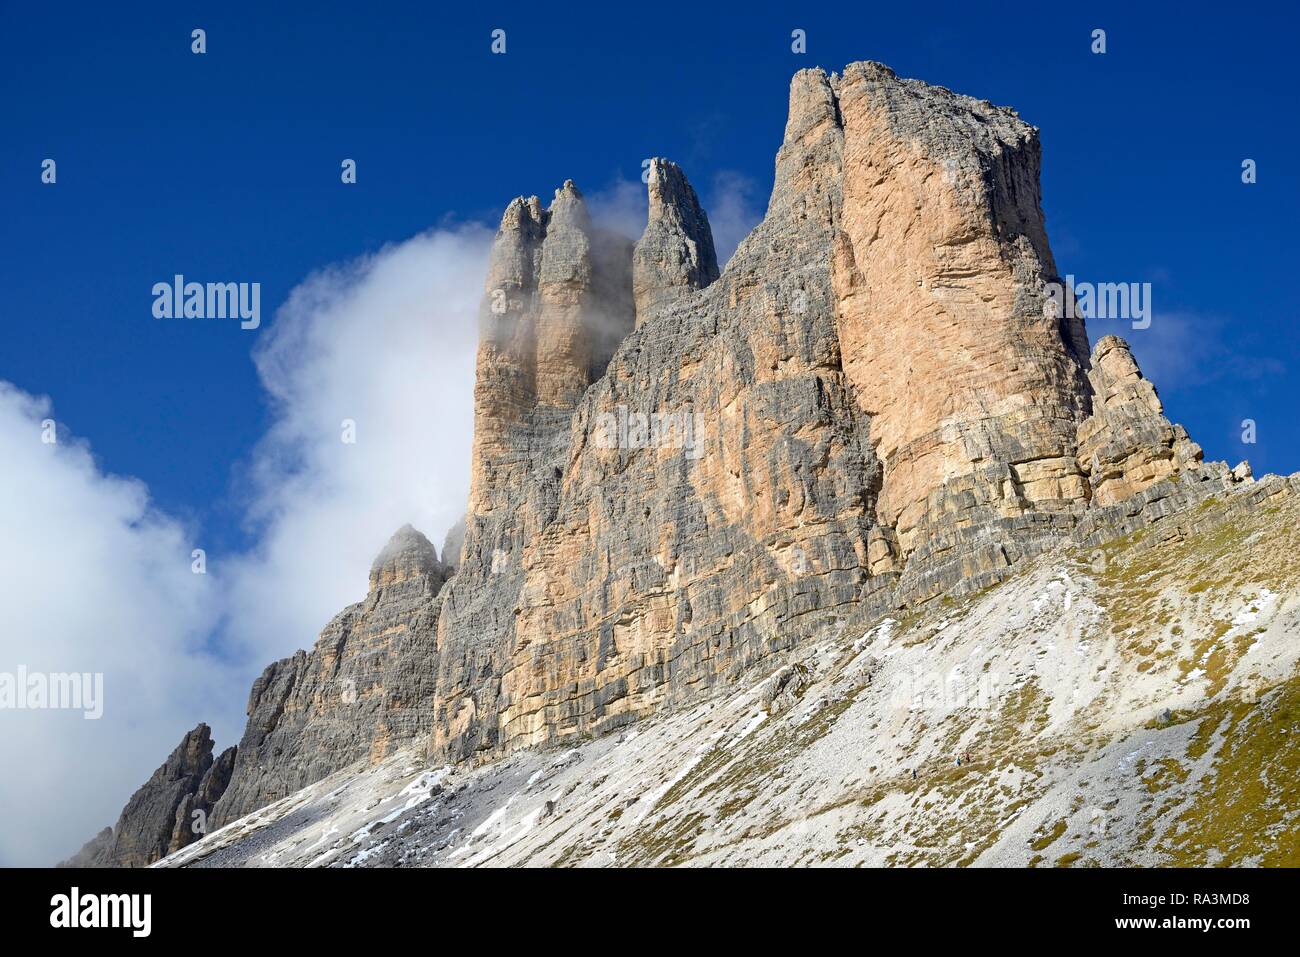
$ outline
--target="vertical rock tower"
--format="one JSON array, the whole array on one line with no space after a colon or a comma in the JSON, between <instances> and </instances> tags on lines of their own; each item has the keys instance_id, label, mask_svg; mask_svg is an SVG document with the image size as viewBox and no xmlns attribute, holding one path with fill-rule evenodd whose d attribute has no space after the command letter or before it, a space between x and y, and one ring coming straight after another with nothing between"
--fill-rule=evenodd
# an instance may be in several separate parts
<instances>
[{"instance_id":1,"label":"vertical rock tower","mask_svg":"<svg viewBox=\"0 0 1300 957\"><path fill-rule=\"evenodd\" d=\"M507 209L492 257L479 368L473 484L461 565L448 587L439 626L434 752L451 760L608 729L657 708L681 702L813 631L998 581L1014 563L1070 537L1086 514L1184 473L1211 487L1232 480L1226 469L1202 469L1199 449L1167 419L1121 340L1105 339L1091 356L1082 319L1057 319L1046 284L1059 282L1040 205L1038 132L1008 109L895 75L879 63L856 63L837 76L810 69L795 75L767 213L720 274L706 215L681 169L664 159L650 162L648 227L631 251L595 236L571 182L544 212L536 199L517 199ZM609 358L592 344L596 329L611 333Z\"/></svg>"},{"instance_id":2,"label":"vertical rock tower","mask_svg":"<svg viewBox=\"0 0 1300 957\"><path fill-rule=\"evenodd\" d=\"M637 323L641 323L662 306L686 299L718 278L719 270L708 219L684 173L676 164L661 158L653 158L648 169L648 224L634 250L632 279Z\"/></svg>"},{"instance_id":3,"label":"vertical rock tower","mask_svg":"<svg viewBox=\"0 0 1300 957\"><path fill-rule=\"evenodd\" d=\"M1040 153L1037 132L1012 111L896 75L878 63L851 64L838 79L811 70L796 77L791 111L821 111L843 131L843 196L835 254L838 329L856 401L871 420L873 443L886 468L876 518L903 560L915 554L933 581L915 583L923 593L946 589L961 577L992 572L1034 548L1040 536L1070 524L1061 514L1087 502L1085 483L1073 455L1075 430L1088 410L1087 341L1081 318L1062 324L1045 306L1044 283L1059 281L1045 231L1039 192Z\"/></svg>"},{"instance_id":4,"label":"vertical rock tower","mask_svg":"<svg viewBox=\"0 0 1300 957\"><path fill-rule=\"evenodd\" d=\"M586 388L603 373L616 346L633 326L631 291L631 242L593 228L584 200L572 181L565 181L547 210L536 197L514 199L507 207L492 249L480 321L475 397L475 429L471 476L470 513L491 514L502 491L517 485L531 470L534 455L552 442Z\"/></svg>"}]
</instances>

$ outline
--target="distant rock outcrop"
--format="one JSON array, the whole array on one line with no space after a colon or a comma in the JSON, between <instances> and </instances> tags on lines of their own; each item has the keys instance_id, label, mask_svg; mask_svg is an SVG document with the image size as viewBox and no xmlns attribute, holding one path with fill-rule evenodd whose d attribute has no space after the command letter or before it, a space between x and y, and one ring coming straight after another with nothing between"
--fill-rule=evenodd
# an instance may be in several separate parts
<instances>
[{"instance_id":1,"label":"distant rock outcrop","mask_svg":"<svg viewBox=\"0 0 1300 957\"><path fill-rule=\"evenodd\" d=\"M205 832L207 813L221 796L229 780L236 748L227 749L214 763L212 755L213 743L208 725L201 723L186 735L164 763L128 801L114 828L106 828L60 867L144 867L192 842Z\"/></svg>"},{"instance_id":2,"label":"distant rock outcrop","mask_svg":"<svg viewBox=\"0 0 1300 957\"><path fill-rule=\"evenodd\" d=\"M431 731L436 624L440 607L439 594L450 572L425 536L408 525L395 534L372 565L366 598L344 610L326 626L314 648L272 664L253 685L248 704L249 721L234 761L230 784L214 808L211 821L216 828L357 760L382 757L397 742L407 742Z\"/></svg>"},{"instance_id":3,"label":"distant rock outcrop","mask_svg":"<svg viewBox=\"0 0 1300 957\"><path fill-rule=\"evenodd\" d=\"M1153 385L1143 377L1126 342L1115 336L1105 336L1095 345L1088 376L1093 390L1093 414L1079 427L1077 458L1080 469L1088 476L1092 501L1101 507L1121 501L1177 472L1200 467L1203 452L1182 427L1170 423L1163 414L1163 408Z\"/></svg>"}]
</instances>

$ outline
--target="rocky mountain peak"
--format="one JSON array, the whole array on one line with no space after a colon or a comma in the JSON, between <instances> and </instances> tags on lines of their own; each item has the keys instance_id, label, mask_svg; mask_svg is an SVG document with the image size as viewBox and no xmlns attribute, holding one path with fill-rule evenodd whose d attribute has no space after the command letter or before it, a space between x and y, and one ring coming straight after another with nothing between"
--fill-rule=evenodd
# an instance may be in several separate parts
<instances>
[{"instance_id":1,"label":"rocky mountain peak","mask_svg":"<svg viewBox=\"0 0 1300 957\"><path fill-rule=\"evenodd\" d=\"M475 454L475 474L497 475L489 493L472 495L460 567L444 607L433 752L450 760L605 730L696 694L848 614L862 618L988 587L1087 525L1087 515L1188 471L1190 499L1234 482L1226 468L1201 469L1199 450L1132 386L1113 409L1092 407L1120 353L1090 357L1082 318L1064 321L1047 307L1049 285L1059 281L1040 206L1038 132L1012 111L863 62L832 75L818 69L795 74L768 213L716 279L706 216L678 167L659 158L649 166L650 221L631 258L637 324L602 373L570 392L571 413L540 442L534 412L531 428L491 429L482 412L510 405L498 367L481 363L477 400L491 455ZM673 441L600 441L613 417L637 413L648 419L688 413L694 433Z\"/></svg>"},{"instance_id":2,"label":"rocky mountain peak","mask_svg":"<svg viewBox=\"0 0 1300 957\"><path fill-rule=\"evenodd\" d=\"M1077 464L1088 481L1091 502L1104 507L1123 501L1180 472L1201 469L1203 452L1181 425L1173 424L1166 418L1154 385L1143 376L1126 340L1110 334L1098 340L1090 359L1088 378L1092 393L1092 414L1080 424L1077 435Z\"/></svg>"},{"instance_id":3,"label":"rocky mountain peak","mask_svg":"<svg viewBox=\"0 0 1300 957\"><path fill-rule=\"evenodd\" d=\"M561 186L555 190L553 203L550 209L553 213L557 204L571 204L583 201L582 194L572 179L566 179Z\"/></svg>"},{"instance_id":4,"label":"rocky mountain peak","mask_svg":"<svg viewBox=\"0 0 1300 957\"><path fill-rule=\"evenodd\" d=\"M403 582L416 577L434 577L440 575L445 579L446 569L439 560L434 545L421 533L408 524L401 527L391 538L373 562L369 577L371 591L383 586Z\"/></svg>"},{"instance_id":5,"label":"rocky mountain peak","mask_svg":"<svg viewBox=\"0 0 1300 957\"><path fill-rule=\"evenodd\" d=\"M313 648L270 664L253 684L247 707L249 720L238 748L222 755L212 768L229 782L212 802L213 826L221 826L350 762L381 757L398 744L429 734L432 728L437 626L444 586L454 569L440 561L428 538L408 524L397 530L372 563L368 596L340 612L322 630Z\"/></svg>"},{"instance_id":6,"label":"rocky mountain peak","mask_svg":"<svg viewBox=\"0 0 1300 957\"><path fill-rule=\"evenodd\" d=\"M694 190L678 165L662 158L653 158L648 168L648 189L649 209L647 226L633 252L633 289L638 325L657 308L707 286L718 278L719 270L709 222Z\"/></svg>"},{"instance_id":7,"label":"rocky mountain peak","mask_svg":"<svg viewBox=\"0 0 1300 957\"><path fill-rule=\"evenodd\" d=\"M206 770L206 765L210 763L213 744L210 727L201 721L193 730L187 732L173 753L165 767L180 775L196 769Z\"/></svg>"},{"instance_id":8,"label":"rocky mountain peak","mask_svg":"<svg viewBox=\"0 0 1300 957\"><path fill-rule=\"evenodd\" d=\"M543 252L543 262L549 261L550 267L562 269L580 265L588 261L586 251L581 248L582 244L590 245L592 238L592 225L585 199L572 180L566 180L561 188L555 190L554 197L546 211L544 243L549 243L555 251L549 257ZM577 242L578 248L561 252L561 246L566 242Z\"/></svg>"},{"instance_id":9,"label":"rocky mountain peak","mask_svg":"<svg viewBox=\"0 0 1300 957\"><path fill-rule=\"evenodd\" d=\"M475 430L471 474L470 511L490 512L498 490L521 477L519 447L547 447L563 427L582 394L604 371L611 356L633 324L631 243L594 227L580 190L568 179L556 192L549 210L541 210L536 198L515 200L507 210L493 245L480 315L481 330L475 390Z\"/></svg>"},{"instance_id":10,"label":"rocky mountain peak","mask_svg":"<svg viewBox=\"0 0 1300 957\"><path fill-rule=\"evenodd\" d=\"M835 75L816 68L795 74L767 213L720 274L707 215L679 166L657 157L648 165L649 222L635 245L595 228L578 187L566 180L546 210L535 196L510 201L493 244L480 312L470 493L465 524L448 537L455 575L415 529L403 527L374 562L370 594L328 623L313 648L271 665L252 687L248 725L214 816L224 823L362 759L374 762L415 741L440 763L479 763L511 750L588 738L687 704L813 641L837 642L846 632L992 588L1032 559L1077 545L1095 546L1189 510L1250 480L1249 469L1207 462L1183 428L1170 422L1124 340L1107 335L1090 351L1082 317L1065 320L1046 306L1058 278L1041 210L1039 133L1011 110L898 75L880 63L860 62ZM170 808L197 788L190 772Z\"/></svg>"},{"instance_id":11,"label":"rocky mountain peak","mask_svg":"<svg viewBox=\"0 0 1300 957\"><path fill-rule=\"evenodd\" d=\"M1145 379L1127 342L1116 335L1107 335L1098 340L1090 356L1089 379L1093 388L1094 412L1112 409L1128 404L1152 414L1162 414L1163 408L1153 384Z\"/></svg>"}]
</instances>

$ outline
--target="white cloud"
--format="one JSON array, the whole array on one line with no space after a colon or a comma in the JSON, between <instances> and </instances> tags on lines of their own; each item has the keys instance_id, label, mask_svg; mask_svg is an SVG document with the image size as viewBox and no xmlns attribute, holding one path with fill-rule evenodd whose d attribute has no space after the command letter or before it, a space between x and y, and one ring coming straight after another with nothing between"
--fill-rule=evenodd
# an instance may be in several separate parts
<instances>
[{"instance_id":1,"label":"white cloud","mask_svg":"<svg viewBox=\"0 0 1300 957\"><path fill-rule=\"evenodd\" d=\"M646 184L620 177L601 189L584 195L592 221L601 228L633 240L639 239L645 230L648 216L648 198Z\"/></svg>"},{"instance_id":2,"label":"white cloud","mask_svg":"<svg viewBox=\"0 0 1300 957\"><path fill-rule=\"evenodd\" d=\"M262 663L311 645L322 626L348 603L364 596L369 566L391 534L408 521L441 547L444 534L463 514L468 492L478 307L492 233L481 225L427 233L345 266L314 274L291 293L255 356L259 375L272 399L274 421L247 470L249 514L258 547L230 567L225 647L240 646ZM343 442L343 421L355 422L355 443Z\"/></svg>"},{"instance_id":3,"label":"white cloud","mask_svg":"<svg viewBox=\"0 0 1300 957\"><path fill-rule=\"evenodd\" d=\"M42 421L52 416L50 403L0 383L0 604L7 617L0 635L0 671L103 672L104 715L87 721L79 711L0 710L0 865L52 864L115 821L123 805L188 731L201 720L211 724L219 750L239 741L250 680L270 661L311 645L328 619L365 593L369 565L391 534L408 521L441 546L443 533L461 516L467 498L478 304L492 232L478 225L424 234L348 265L315 274L293 291L254 356L271 400L273 424L239 474L257 548L242 557L208 553L206 576L191 571L193 531L151 507L144 484L102 473L84 442L41 443ZM356 444L341 441L343 419L356 421Z\"/></svg>"},{"instance_id":4,"label":"white cloud","mask_svg":"<svg viewBox=\"0 0 1300 957\"><path fill-rule=\"evenodd\" d=\"M230 670L206 653L203 642L215 618L214 582L191 571L192 538L182 525L152 509L143 484L102 473L85 445L58 431L55 445L42 442L42 421L52 418L51 403L0 383L0 574L0 596L5 618L0 634L0 672L103 673L103 714L95 721L74 710L0 710L0 865L45 865L71 853L116 817L128 797L204 714L217 728L219 711L228 718L224 733L233 734L242 696Z\"/></svg>"}]
</instances>

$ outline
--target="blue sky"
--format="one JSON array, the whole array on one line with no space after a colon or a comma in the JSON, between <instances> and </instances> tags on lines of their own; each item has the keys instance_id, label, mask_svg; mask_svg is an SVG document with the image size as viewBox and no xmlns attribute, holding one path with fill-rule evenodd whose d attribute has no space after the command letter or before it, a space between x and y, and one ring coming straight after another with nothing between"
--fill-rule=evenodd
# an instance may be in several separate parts
<instances>
[{"instance_id":1,"label":"blue sky","mask_svg":"<svg viewBox=\"0 0 1300 957\"><path fill-rule=\"evenodd\" d=\"M589 191L638 176L643 156L672 156L701 185L723 170L748 176L759 208L770 184L789 76L798 67L878 58L900 72L1013 107L1042 129L1044 205L1059 265L1080 278L1152 282L1156 316L1150 335L1130 334L1171 410L1216 458L1252 458L1258 471L1297 469L1295 305L1282 281L1296 262L1297 140L1292 52L1296 14L1257 7L1229 16L1187 4L1035 5L993 16L977 5L841 5L838 10L747 3L730 11L605 5L558 15L542 4L503 5L466 15L437 4L143 4L79 9L71 23L59 7L8 4L0 37L5 133L0 149L6 326L0 376L28 391L52 396L58 420L90 440L105 469L142 478L162 508L199 519L219 549L244 546L231 470L267 426L266 402L249 356L258 333L152 321L148 289L177 270L198 278L260 280L267 316L308 273L452 219L493 221L511 195L549 192L567 176ZM337 173L344 156L359 160L359 183L344 188ZM1240 161L1249 156L1260 164L1257 185L1240 183ZM788 35L797 26L808 33L808 54L792 54ZM1239 443L1243 417L1259 422L1257 446ZM55 188L38 182L45 156L59 162ZM207 29L208 54L190 54L192 27ZM489 32L507 29L507 55L491 55ZM1093 27L1107 29L1107 54L1088 51Z\"/></svg>"},{"instance_id":2,"label":"blue sky","mask_svg":"<svg viewBox=\"0 0 1300 957\"><path fill-rule=\"evenodd\" d=\"M1293 44L1299 20L1291 5L1254 5L1228 14L1195 4L816 5L498 5L462 12L432 3L333 4L147 3L69 7L0 3L0 260L5 264L0 381L49 405L1 394L5 424L53 417L93 455L63 459L62 481L21 484L11 513L48 508L65 522L31 523L34 536L78 542L87 523L112 514L96 540L140 552L102 582L102 594L138 593L141 581L157 582L156 607L103 610L99 644L65 643L92 659L113 644L161 662L199 662L154 710L127 710L111 745L74 722L67 767L20 798L42 808L80 775L98 775L97 804L38 838L0 830L0 861L39 862L69 851L103 825L189 726L208 719L222 748L240 733L248 678L272 658L309 645L328 616L356 597L381 536L410 519L436 539L465 500L459 459L439 453L440 427L464 450L470 388L463 359L472 354L472 297L490 230L513 195L550 192L570 177L612 218L635 218L642 159L658 154L679 161L698 188L720 234L754 223L766 204L793 71L875 58L899 72L1014 108L1042 130L1044 211L1059 269L1081 280L1152 283L1151 328L1093 322L1090 333L1126 335L1168 406L1213 459L1251 459L1257 474L1298 470L1296 305L1287 291L1300 212ZM179 272L194 280L262 283L262 328L154 320L151 287ZM423 435L414 452L393 424L370 468L336 467L337 445L304 451L304 437L351 406L350 379L378 390L395 377L415 384L374 401L367 437L388 411ZM201 541L222 588L260 587L262 597L232 611L188 573L189 546ZM357 475L406 470L435 476L407 502L398 486L372 482L351 534ZM99 552L16 557L47 577L104 564ZM20 635L16 653L36 667L53 604ZM363 257L359 283L322 270ZM357 185L339 182L344 157L358 161ZM506 29L507 54L490 53L492 29ZM207 30L207 53L190 53L193 28ZM41 184L43 159L57 160L57 184ZM1258 183L1240 182L1244 158L1257 161ZM307 579L317 592L288 599L283 590ZM791 52L791 30L806 30L807 54ZM1241 443L1244 418L1257 421L1257 444ZM1095 28L1106 30L1107 53L1089 51ZM92 667L140 671L129 656ZM79 618L64 623L67 635L96 627ZM312 507L293 511L305 480ZM86 770L101 752L117 763Z\"/></svg>"}]
</instances>

